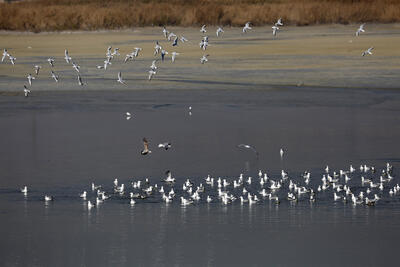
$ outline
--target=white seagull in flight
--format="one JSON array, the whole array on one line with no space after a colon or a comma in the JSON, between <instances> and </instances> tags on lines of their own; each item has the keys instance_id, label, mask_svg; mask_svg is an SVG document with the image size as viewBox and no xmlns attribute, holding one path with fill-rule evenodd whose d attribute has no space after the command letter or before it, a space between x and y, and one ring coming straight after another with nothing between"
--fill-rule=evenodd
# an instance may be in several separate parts
<instances>
[{"instance_id":1,"label":"white seagull in flight","mask_svg":"<svg viewBox=\"0 0 400 267\"><path fill-rule=\"evenodd\" d=\"M210 55L203 55L202 59L201 57L200 60L201 64L205 64L203 63L208 62L208 58L206 58Z\"/></svg>"},{"instance_id":2,"label":"white seagull in flight","mask_svg":"<svg viewBox=\"0 0 400 267\"><path fill-rule=\"evenodd\" d=\"M200 30L201 33L206 33L207 32L206 29L206 25L203 25Z\"/></svg>"},{"instance_id":3,"label":"white seagull in flight","mask_svg":"<svg viewBox=\"0 0 400 267\"><path fill-rule=\"evenodd\" d=\"M27 77L28 81L30 86L32 86L32 80L35 80L35 76L34 78L30 73Z\"/></svg>"},{"instance_id":4,"label":"white seagull in flight","mask_svg":"<svg viewBox=\"0 0 400 267\"><path fill-rule=\"evenodd\" d=\"M83 82L81 76L78 74L77 80L78 78L78 83L80 86L84 86L86 84L84 83Z\"/></svg>"},{"instance_id":5,"label":"white seagull in flight","mask_svg":"<svg viewBox=\"0 0 400 267\"><path fill-rule=\"evenodd\" d=\"M221 34L225 32L223 30L222 27L218 27L216 31L216 36L219 37L220 35Z\"/></svg>"},{"instance_id":6,"label":"white seagull in flight","mask_svg":"<svg viewBox=\"0 0 400 267\"><path fill-rule=\"evenodd\" d=\"M167 150L172 147L171 143L167 142L163 142L165 143L161 143L157 146L160 148L165 148L163 149Z\"/></svg>"},{"instance_id":7,"label":"white seagull in flight","mask_svg":"<svg viewBox=\"0 0 400 267\"><path fill-rule=\"evenodd\" d=\"M241 148L251 149L255 154L256 152L256 156L258 157L258 153L256 149L252 146L247 144L239 144L238 147Z\"/></svg>"},{"instance_id":8,"label":"white seagull in flight","mask_svg":"<svg viewBox=\"0 0 400 267\"><path fill-rule=\"evenodd\" d=\"M122 83L120 84L125 84L125 82L126 81L122 80L122 75L120 71L118 74L118 78L117 82Z\"/></svg>"},{"instance_id":9,"label":"white seagull in flight","mask_svg":"<svg viewBox=\"0 0 400 267\"><path fill-rule=\"evenodd\" d=\"M51 76L57 83L59 81L59 77L53 72L55 71L51 71Z\"/></svg>"},{"instance_id":10,"label":"white seagull in flight","mask_svg":"<svg viewBox=\"0 0 400 267\"><path fill-rule=\"evenodd\" d=\"M146 155L152 152L149 150L149 144L146 138L143 138L143 144L144 148L141 152L142 155Z\"/></svg>"},{"instance_id":11,"label":"white seagull in flight","mask_svg":"<svg viewBox=\"0 0 400 267\"><path fill-rule=\"evenodd\" d=\"M54 58L48 58L47 60L52 68L53 66L54 68L54 62L55 62Z\"/></svg>"},{"instance_id":12,"label":"white seagull in flight","mask_svg":"<svg viewBox=\"0 0 400 267\"><path fill-rule=\"evenodd\" d=\"M37 65L34 66L36 75L38 75L41 68L41 66Z\"/></svg>"},{"instance_id":13,"label":"white seagull in flight","mask_svg":"<svg viewBox=\"0 0 400 267\"><path fill-rule=\"evenodd\" d=\"M28 97L31 92L26 86L25 84L24 87L24 93L25 97Z\"/></svg>"},{"instance_id":14,"label":"white seagull in flight","mask_svg":"<svg viewBox=\"0 0 400 267\"><path fill-rule=\"evenodd\" d=\"M172 62L175 62L175 59L178 54L179 56L179 53L175 52L173 52L171 53L172 57L171 58Z\"/></svg>"},{"instance_id":15,"label":"white seagull in flight","mask_svg":"<svg viewBox=\"0 0 400 267\"><path fill-rule=\"evenodd\" d=\"M273 26L272 25L273 32L272 32L275 37L277 32L280 28L276 25L276 24Z\"/></svg>"},{"instance_id":16,"label":"white seagull in flight","mask_svg":"<svg viewBox=\"0 0 400 267\"><path fill-rule=\"evenodd\" d=\"M67 63L71 63L69 62L73 59L69 56L68 51L69 50L65 49L65 55L64 59L65 59Z\"/></svg>"},{"instance_id":17,"label":"white seagull in flight","mask_svg":"<svg viewBox=\"0 0 400 267\"><path fill-rule=\"evenodd\" d=\"M6 48L5 50L4 48L1 62L4 62L4 59L8 56L10 55L8 53Z\"/></svg>"},{"instance_id":18,"label":"white seagull in flight","mask_svg":"<svg viewBox=\"0 0 400 267\"><path fill-rule=\"evenodd\" d=\"M371 47L369 48L362 53L362 56L368 55L372 55L374 53L370 52L375 48L373 47Z\"/></svg>"},{"instance_id":19,"label":"white seagull in flight","mask_svg":"<svg viewBox=\"0 0 400 267\"><path fill-rule=\"evenodd\" d=\"M252 29L250 26L251 23L249 22L247 22L243 28L242 31L244 33L248 32L247 31Z\"/></svg>"},{"instance_id":20,"label":"white seagull in flight","mask_svg":"<svg viewBox=\"0 0 400 267\"><path fill-rule=\"evenodd\" d=\"M360 25L359 29L357 30L355 35L358 36L359 36L361 32L365 32L364 28L365 24L361 24L363 25Z\"/></svg>"}]
</instances>

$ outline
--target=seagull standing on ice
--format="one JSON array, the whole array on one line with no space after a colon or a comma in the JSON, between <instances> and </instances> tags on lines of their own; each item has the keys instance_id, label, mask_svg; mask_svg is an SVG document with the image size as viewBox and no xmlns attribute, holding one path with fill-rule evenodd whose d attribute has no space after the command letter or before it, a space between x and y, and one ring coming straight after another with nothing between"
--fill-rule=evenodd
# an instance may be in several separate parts
<instances>
[{"instance_id":1,"label":"seagull standing on ice","mask_svg":"<svg viewBox=\"0 0 400 267\"><path fill-rule=\"evenodd\" d=\"M144 148L141 152L142 155L146 155L152 152L149 150L149 144L146 138L143 138L143 144Z\"/></svg>"},{"instance_id":2,"label":"seagull standing on ice","mask_svg":"<svg viewBox=\"0 0 400 267\"><path fill-rule=\"evenodd\" d=\"M356 34L354 35L359 36L361 32L365 32L364 28L365 24L364 24L360 25L360 26L356 32Z\"/></svg>"},{"instance_id":3,"label":"seagull standing on ice","mask_svg":"<svg viewBox=\"0 0 400 267\"><path fill-rule=\"evenodd\" d=\"M248 32L247 31L252 29L250 26L251 23L249 22L247 22L243 28L242 31L244 33Z\"/></svg>"},{"instance_id":4,"label":"seagull standing on ice","mask_svg":"<svg viewBox=\"0 0 400 267\"><path fill-rule=\"evenodd\" d=\"M367 54L371 55L374 53L371 52L374 48L375 47L371 47L369 48L362 53L362 56L369 55Z\"/></svg>"}]
</instances>

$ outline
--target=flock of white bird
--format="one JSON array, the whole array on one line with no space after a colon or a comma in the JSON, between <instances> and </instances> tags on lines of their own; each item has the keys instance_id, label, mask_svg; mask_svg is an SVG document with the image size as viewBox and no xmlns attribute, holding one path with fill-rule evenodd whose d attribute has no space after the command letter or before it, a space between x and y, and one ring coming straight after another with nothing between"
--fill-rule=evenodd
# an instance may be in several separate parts
<instances>
[{"instance_id":1,"label":"flock of white bird","mask_svg":"<svg viewBox=\"0 0 400 267\"><path fill-rule=\"evenodd\" d=\"M267 173L260 170L257 178L246 177L242 174L235 178L215 178L209 175L201 182L197 184L189 179L179 184L168 169L166 176L158 183L153 183L148 179L137 180L131 181L127 187L115 177L112 187L107 191L105 187L92 183L90 187L78 196L85 202L89 210L111 199L117 199L133 206L139 202L144 202L149 199L153 202L168 203L177 202L184 206L205 203L219 203L223 205L232 204L236 202L249 205L267 203L280 204L282 200L292 203L303 201L313 203L317 201L328 201L348 203L356 206L359 205L374 206L381 198L385 197L385 202L389 198L400 194L400 185L394 182L393 166L387 163L385 167L379 170L372 166L361 165L357 171L351 164L348 170L331 171L327 165L321 177L315 179L311 186L311 173L306 171L298 177L293 177L282 169L280 176L274 178L269 177ZM52 195L46 195L42 198L47 203L56 200ZM29 194L28 187L25 186L19 190L26 196ZM170 148L170 143L165 143L158 146L166 149ZM280 153L282 161L284 153L281 149Z\"/></svg>"},{"instance_id":2,"label":"flock of white bird","mask_svg":"<svg viewBox=\"0 0 400 267\"><path fill-rule=\"evenodd\" d=\"M137 200L151 198L167 204L178 199L183 206L204 202L222 202L225 206L238 200L242 204L246 203L251 204L268 201L279 204L283 198L291 202L306 200L313 202L317 201L320 194L332 194L332 201L350 202L354 205L364 204L371 206L381 199L385 187L390 197L400 192L399 184L393 185L393 167L388 163L379 173L379 180L375 177L377 171L374 167L363 165L359 167L359 173L352 165L348 170L331 173L328 165L321 179L321 183L316 187L309 186L311 178L311 173L306 171L301 176L300 181L291 178L287 172L282 169L280 177L274 179L269 177L266 172L259 171L258 178L254 179L250 176L246 178L241 174L235 179L225 179L208 176L198 185L188 179L182 184L178 184L170 171L166 171L166 177L159 184L150 182L149 179L133 181L129 187L119 183L118 179L114 180L113 189L107 192L102 186L92 183L91 190L84 191L79 195L86 202L89 210L111 198L128 199L131 206L135 205ZM114 57L120 56L119 49L110 47L107 48L104 64L97 65L97 69L107 70ZM178 46L178 42L189 42L184 36L179 37L164 27L162 32L165 38L172 43L172 47ZM77 73L77 79L80 86L85 85L80 74L80 66L74 61L66 49L64 55L65 60ZM205 35L207 31L206 24L199 29L203 36L199 45L204 52L209 45L209 37ZM160 55L163 62L168 53L157 40L154 49L154 56ZM152 61L148 75L149 81L157 74L157 64L158 59ZM124 61L125 63L138 57L142 48L136 47L132 53L127 54ZM36 64L34 68L36 76L28 74L27 79L30 87L39 74L41 66ZM16 59L5 48L3 52L2 63L8 58L14 66ZM283 24L281 18L272 27L272 33L275 37ZM143 146L142 155L146 155L151 153L147 139L143 137ZM252 150L258 158L258 153L255 148L247 144L241 144L237 147ZM168 150L172 146L170 142L159 143L158 148ZM55 82L59 82L59 76L51 68L50 75ZM242 29L243 34L253 29L249 21ZM365 32L363 23L356 32L356 37ZM216 36L219 37L225 32L221 26L216 29ZM125 84L121 72L118 72L117 83ZM201 64L208 62L208 54L204 54L200 59ZM54 196L46 195L43 198L46 203L54 200ZM362 53L362 56L371 55L373 46ZM55 62L55 58L48 58L47 61L53 69ZM26 196L28 195L28 187L25 186L19 190ZM175 62L178 53L174 51L171 55L171 61ZM24 84L25 97L29 95L30 89ZM279 152L282 161L285 153L281 148ZM132 115L127 111L125 119L130 120ZM188 112L191 116L191 106ZM90 200L91 196L96 200Z\"/></svg>"},{"instance_id":3,"label":"flock of white bird","mask_svg":"<svg viewBox=\"0 0 400 267\"><path fill-rule=\"evenodd\" d=\"M106 70L111 64L114 57L120 56L119 48L115 48L112 52L112 47L108 46L106 54L106 57L102 65L96 65L97 69L102 69ZM162 31L163 35L166 39L166 40L171 42L172 47L177 47L179 42L183 43L188 42L188 39L183 36L178 37L175 33L168 31L165 26ZM71 66L77 73L78 86L82 86L86 85L80 74L80 66L75 62L69 54L67 49L65 49L64 58L67 64L71 64ZM25 84L23 89L25 97L29 96L33 82L38 77L41 67L40 65L34 65L34 69L36 76L33 76L30 72L27 76L29 87ZM201 50L205 51L209 45L209 36L206 35L207 31L206 25L203 25L200 30L203 35L201 42L199 44ZM161 61L164 61L165 57L169 52L162 47L157 40L154 49L154 57L161 56ZM135 47L133 52L126 55L124 62L125 63L138 57L143 48ZM47 60L51 68L50 74L52 79L56 82L59 82L59 75L54 72L53 69L55 62L54 58L50 57ZM153 60L148 73L148 80L151 80L157 73L158 68L156 64L159 59ZM1 62L5 62L7 57L13 66L16 62L16 57L13 56L4 48ZM278 30L280 30L279 26L284 26L281 17L272 27L272 32L273 36L277 35ZM251 23L247 22L242 29L243 34L252 30ZM364 28L365 24L362 24L355 33L356 37L365 32ZM126 84L122 77L122 73L118 72L116 81L121 84L125 85ZM223 27L217 27L216 34L217 38L222 36L224 32ZM205 64L208 60L209 54L204 54L200 59L200 64ZM371 47L362 52L362 56L371 55L374 48ZM171 54L171 61L174 62L180 54L174 50Z\"/></svg>"}]
</instances>

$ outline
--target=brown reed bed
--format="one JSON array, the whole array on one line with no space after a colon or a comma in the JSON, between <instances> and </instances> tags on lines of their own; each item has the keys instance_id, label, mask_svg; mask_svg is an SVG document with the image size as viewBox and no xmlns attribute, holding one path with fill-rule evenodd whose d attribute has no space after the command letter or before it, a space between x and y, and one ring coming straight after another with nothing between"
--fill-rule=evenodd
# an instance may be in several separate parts
<instances>
[{"instance_id":1,"label":"brown reed bed","mask_svg":"<svg viewBox=\"0 0 400 267\"><path fill-rule=\"evenodd\" d=\"M34 0L0 4L0 30L29 31L37 32L46 31L114 29L127 28L138 26L159 26L164 25L185 26L208 25L239 26L250 20L255 25L272 24L277 18L282 17L286 25L305 25L338 23L342 24L366 22L391 23L400 21L400 0L247 0L103 0Z\"/></svg>"}]
</instances>

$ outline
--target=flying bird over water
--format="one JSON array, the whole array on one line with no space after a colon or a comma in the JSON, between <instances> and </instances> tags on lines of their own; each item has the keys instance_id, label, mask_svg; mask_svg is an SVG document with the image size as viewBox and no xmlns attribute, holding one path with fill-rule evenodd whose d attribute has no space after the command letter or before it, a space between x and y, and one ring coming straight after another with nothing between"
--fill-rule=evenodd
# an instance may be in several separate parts
<instances>
[{"instance_id":1,"label":"flying bird over water","mask_svg":"<svg viewBox=\"0 0 400 267\"><path fill-rule=\"evenodd\" d=\"M7 53L7 49L3 49L2 59L1 62L4 62L4 60L8 55L9 57L8 51Z\"/></svg>"},{"instance_id":2,"label":"flying bird over water","mask_svg":"<svg viewBox=\"0 0 400 267\"><path fill-rule=\"evenodd\" d=\"M283 26L282 19L283 18L279 18L277 22L274 24L277 26Z\"/></svg>"},{"instance_id":3,"label":"flying bird over water","mask_svg":"<svg viewBox=\"0 0 400 267\"><path fill-rule=\"evenodd\" d=\"M178 54L179 56L179 53L175 52L173 52L171 53L172 57L171 58L172 62L175 62L175 59Z\"/></svg>"},{"instance_id":4,"label":"flying bird over water","mask_svg":"<svg viewBox=\"0 0 400 267\"><path fill-rule=\"evenodd\" d=\"M30 73L27 77L28 81L30 86L32 86L32 80L35 80L35 76L34 78Z\"/></svg>"},{"instance_id":5,"label":"flying bird over water","mask_svg":"<svg viewBox=\"0 0 400 267\"><path fill-rule=\"evenodd\" d=\"M172 46L177 46L178 44L178 37L175 37L174 42L173 40Z\"/></svg>"},{"instance_id":6,"label":"flying bird over water","mask_svg":"<svg viewBox=\"0 0 400 267\"><path fill-rule=\"evenodd\" d=\"M201 57L200 60L201 64L205 64L203 63L208 62L208 58L206 58L210 55L206 54L208 55L203 55L202 59Z\"/></svg>"},{"instance_id":7,"label":"flying bird over water","mask_svg":"<svg viewBox=\"0 0 400 267\"><path fill-rule=\"evenodd\" d=\"M280 151L280 157L283 158L284 152L283 148L281 148Z\"/></svg>"},{"instance_id":8,"label":"flying bird over water","mask_svg":"<svg viewBox=\"0 0 400 267\"><path fill-rule=\"evenodd\" d=\"M220 35L221 34L225 32L223 30L222 27L218 27L216 31L216 36L219 37Z\"/></svg>"},{"instance_id":9,"label":"flying bird over water","mask_svg":"<svg viewBox=\"0 0 400 267\"><path fill-rule=\"evenodd\" d=\"M69 50L65 49L65 55L64 59L65 59L67 63L71 63L69 62L73 59L69 56L68 51Z\"/></svg>"},{"instance_id":10,"label":"flying bird over water","mask_svg":"<svg viewBox=\"0 0 400 267\"><path fill-rule=\"evenodd\" d=\"M132 53L132 54L134 57L138 57L139 53L142 49L143 48L135 47L135 49Z\"/></svg>"},{"instance_id":11,"label":"flying bird over water","mask_svg":"<svg viewBox=\"0 0 400 267\"><path fill-rule=\"evenodd\" d=\"M168 39L167 37L168 41L171 41L173 37L174 38L178 36L172 32L168 35Z\"/></svg>"},{"instance_id":12,"label":"flying bird over water","mask_svg":"<svg viewBox=\"0 0 400 267\"><path fill-rule=\"evenodd\" d=\"M54 68L54 62L55 62L54 58L48 58L47 60L52 68L53 66Z\"/></svg>"},{"instance_id":13,"label":"flying bird over water","mask_svg":"<svg viewBox=\"0 0 400 267\"><path fill-rule=\"evenodd\" d=\"M24 93L25 97L28 97L31 92L26 86L25 84L24 87Z\"/></svg>"},{"instance_id":14,"label":"flying bird over water","mask_svg":"<svg viewBox=\"0 0 400 267\"><path fill-rule=\"evenodd\" d=\"M164 60L164 58L167 53L168 55L168 52L166 50L162 49L161 52L161 58L163 62Z\"/></svg>"},{"instance_id":15,"label":"flying bird over water","mask_svg":"<svg viewBox=\"0 0 400 267\"><path fill-rule=\"evenodd\" d=\"M207 32L206 29L206 25L203 25L200 30L201 33L206 33Z\"/></svg>"},{"instance_id":16,"label":"flying bird over water","mask_svg":"<svg viewBox=\"0 0 400 267\"><path fill-rule=\"evenodd\" d=\"M154 48L155 49L154 54L155 55L156 55L160 52L162 48L158 41L156 41L156 44Z\"/></svg>"},{"instance_id":17,"label":"flying bird over water","mask_svg":"<svg viewBox=\"0 0 400 267\"><path fill-rule=\"evenodd\" d=\"M183 36L181 36L180 41L183 43L188 41L188 39Z\"/></svg>"},{"instance_id":18,"label":"flying bird over water","mask_svg":"<svg viewBox=\"0 0 400 267\"><path fill-rule=\"evenodd\" d=\"M156 71L157 69L157 68L156 64L155 64L157 60L153 60L152 63L151 67L150 65L151 70Z\"/></svg>"},{"instance_id":19,"label":"flying bird over water","mask_svg":"<svg viewBox=\"0 0 400 267\"><path fill-rule=\"evenodd\" d=\"M375 48L373 47L371 47L369 48L362 53L362 56L368 55L372 55L374 53L370 52Z\"/></svg>"},{"instance_id":20,"label":"flying bird over water","mask_svg":"<svg viewBox=\"0 0 400 267\"><path fill-rule=\"evenodd\" d=\"M152 152L149 150L149 144L146 138L143 138L143 144L144 148L141 152L142 155L146 155Z\"/></svg>"},{"instance_id":21,"label":"flying bird over water","mask_svg":"<svg viewBox=\"0 0 400 267\"><path fill-rule=\"evenodd\" d=\"M165 143L161 143L157 146L160 148L165 148L163 149L167 150L172 147L171 143L167 142L163 142Z\"/></svg>"},{"instance_id":22,"label":"flying bird over water","mask_svg":"<svg viewBox=\"0 0 400 267\"><path fill-rule=\"evenodd\" d=\"M163 27L163 31L162 31L165 38L168 38L169 31L167 30L165 26Z\"/></svg>"},{"instance_id":23,"label":"flying bird over water","mask_svg":"<svg viewBox=\"0 0 400 267\"><path fill-rule=\"evenodd\" d=\"M358 36L359 36L361 32L365 32L364 28L365 24L361 24L363 25L360 25L359 29L357 30L355 35Z\"/></svg>"},{"instance_id":24,"label":"flying bird over water","mask_svg":"<svg viewBox=\"0 0 400 267\"><path fill-rule=\"evenodd\" d=\"M117 82L122 83L120 84L125 84L125 82L126 81L122 80L122 75L120 71L118 74L118 78Z\"/></svg>"},{"instance_id":25,"label":"flying bird over water","mask_svg":"<svg viewBox=\"0 0 400 267\"><path fill-rule=\"evenodd\" d=\"M243 28L242 31L244 33L248 32L247 31L252 29L250 26L251 23L249 22L247 22Z\"/></svg>"},{"instance_id":26,"label":"flying bird over water","mask_svg":"<svg viewBox=\"0 0 400 267\"><path fill-rule=\"evenodd\" d=\"M278 26L274 25L273 27L272 25L272 29L273 31L272 32L275 37L277 33L277 32L280 28Z\"/></svg>"},{"instance_id":27,"label":"flying bird over water","mask_svg":"<svg viewBox=\"0 0 400 267\"><path fill-rule=\"evenodd\" d=\"M51 76L57 83L59 81L59 77L54 73L55 72L51 70Z\"/></svg>"},{"instance_id":28,"label":"flying bird over water","mask_svg":"<svg viewBox=\"0 0 400 267\"><path fill-rule=\"evenodd\" d=\"M252 150L256 155L258 158L259 153L257 151L253 146L246 144L240 144L239 143L238 148L243 148Z\"/></svg>"},{"instance_id":29,"label":"flying bird over water","mask_svg":"<svg viewBox=\"0 0 400 267\"><path fill-rule=\"evenodd\" d=\"M41 66L37 65L34 66L34 67L36 75L38 75L41 68Z\"/></svg>"},{"instance_id":30,"label":"flying bird over water","mask_svg":"<svg viewBox=\"0 0 400 267\"><path fill-rule=\"evenodd\" d=\"M77 64L73 62L72 63L72 67L78 72L80 72L79 68L80 70L80 66Z\"/></svg>"},{"instance_id":31,"label":"flying bird over water","mask_svg":"<svg viewBox=\"0 0 400 267\"><path fill-rule=\"evenodd\" d=\"M13 64L11 65L15 65L15 62L16 58L9 54L8 57L9 55L10 62Z\"/></svg>"},{"instance_id":32,"label":"flying bird over water","mask_svg":"<svg viewBox=\"0 0 400 267\"><path fill-rule=\"evenodd\" d=\"M80 86L84 86L86 84L84 83L83 82L81 77L78 73L77 80L78 78L78 83Z\"/></svg>"},{"instance_id":33,"label":"flying bird over water","mask_svg":"<svg viewBox=\"0 0 400 267\"><path fill-rule=\"evenodd\" d=\"M108 65L109 65L113 64L110 62L111 58L107 58L104 62L104 67L103 65L104 70L106 70Z\"/></svg>"},{"instance_id":34,"label":"flying bird over water","mask_svg":"<svg viewBox=\"0 0 400 267\"><path fill-rule=\"evenodd\" d=\"M149 70L148 80L150 81L155 74L156 76L156 71L152 70Z\"/></svg>"},{"instance_id":35,"label":"flying bird over water","mask_svg":"<svg viewBox=\"0 0 400 267\"><path fill-rule=\"evenodd\" d=\"M113 56L119 56L120 55L119 50L119 48L114 48L114 51L110 54Z\"/></svg>"}]
</instances>

